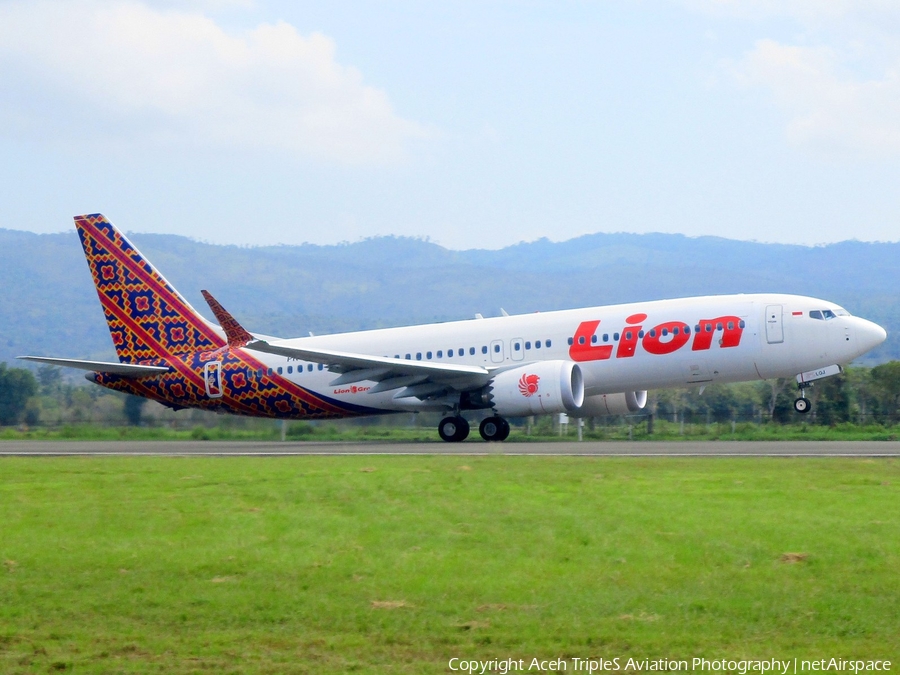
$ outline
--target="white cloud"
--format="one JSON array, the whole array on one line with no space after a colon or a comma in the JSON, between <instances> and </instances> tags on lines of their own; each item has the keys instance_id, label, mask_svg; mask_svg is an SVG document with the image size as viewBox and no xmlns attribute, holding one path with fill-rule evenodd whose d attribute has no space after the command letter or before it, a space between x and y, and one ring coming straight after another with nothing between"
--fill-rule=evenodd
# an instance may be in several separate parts
<instances>
[{"instance_id":1,"label":"white cloud","mask_svg":"<svg viewBox=\"0 0 900 675\"><path fill-rule=\"evenodd\" d=\"M748 19L758 19L783 16L793 17L808 22L826 21L851 15L868 14L900 14L900 7L895 0L680 0L680 3L692 10L719 16L730 16Z\"/></svg>"},{"instance_id":2,"label":"white cloud","mask_svg":"<svg viewBox=\"0 0 900 675\"><path fill-rule=\"evenodd\" d=\"M804 47L781 44L773 40L761 40L738 63L732 71L738 82L767 89L776 105L788 115L786 134L789 141L796 145L807 146L829 153L848 154L860 157L885 157L900 156L900 80L897 67L892 68L878 78L866 79L856 76L844 65L840 55L829 47Z\"/></svg>"},{"instance_id":3,"label":"white cloud","mask_svg":"<svg viewBox=\"0 0 900 675\"><path fill-rule=\"evenodd\" d=\"M351 164L392 161L404 156L410 142L429 135L423 126L397 116L385 92L365 84L359 70L336 63L334 41L320 33L301 36L293 26L281 21L241 32L228 31L199 11L156 9L136 1L38 2L0 3L0 80L7 92L0 108L18 130L33 134L58 133L75 142L113 136L117 142L187 143L219 147L275 148L296 154Z\"/></svg>"},{"instance_id":4,"label":"white cloud","mask_svg":"<svg viewBox=\"0 0 900 675\"><path fill-rule=\"evenodd\" d=\"M751 49L735 60L726 61L724 70L740 85L767 90L773 102L787 117L785 134L788 141L819 153L875 158L900 157L900 41L897 30L900 26L900 3L895 0L675 0L691 9L708 15L745 21L752 31L753 25L795 34L789 39L758 39Z\"/></svg>"}]
</instances>

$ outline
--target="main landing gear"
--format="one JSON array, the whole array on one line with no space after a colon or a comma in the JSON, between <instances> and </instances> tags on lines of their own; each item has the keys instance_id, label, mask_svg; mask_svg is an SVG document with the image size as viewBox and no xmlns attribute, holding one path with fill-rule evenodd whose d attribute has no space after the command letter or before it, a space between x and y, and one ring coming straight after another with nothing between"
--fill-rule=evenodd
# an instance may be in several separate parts
<instances>
[{"instance_id":1,"label":"main landing gear","mask_svg":"<svg viewBox=\"0 0 900 675\"><path fill-rule=\"evenodd\" d=\"M468 422L462 417L458 415L451 417L447 417L441 420L438 427L438 431L441 439L447 442L462 442L469 434L470 428Z\"/></svg>"},{"instance_id":2,"label":"main landing gear","mask_svg":"<svg viewBox=\"0 0 900 675\"><path fill-rule=\"evenodd\" d=\"M485 441L503 441L509 436L510 430L510 425L506 420L499 416L493 416L484 419L481 423L479 429L480 434Z\"/></svg>"},{"instance_id":3,"label":"main landing gear","mask_svg":"<svg viewBox=\"0 0 900 675\"><path fill-rule=\"evenodd\" d=\"M443 418L437 427L441 439L447 442L460 442L468 437L470 430L469 423L460 415ZM506 440L510 433L510 425L504 418L495 415L482 420L479 427L479 433L484 440L498 442Z\"/></svg>"},{"instance_id":4,"label":"main landing gear","mask_svg":"<svg viewBox=\"0 0 900 675\"><path fill-rule=\"evenodd\" d=\"M800 397L795 400L793 405L796 412L802 414L808 413L812 407L810 400L805 395L805 389L810 386L812 386L812 382L801 382L799 385L800 393Z\"/></svg>"}]
</instances>

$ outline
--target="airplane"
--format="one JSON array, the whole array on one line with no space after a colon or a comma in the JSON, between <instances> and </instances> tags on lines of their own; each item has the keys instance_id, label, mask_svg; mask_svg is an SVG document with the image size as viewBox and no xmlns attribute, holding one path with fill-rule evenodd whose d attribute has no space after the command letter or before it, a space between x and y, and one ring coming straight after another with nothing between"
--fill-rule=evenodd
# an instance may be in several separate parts
<instances>
[{"instance_id":1,"label":"airplane","mask_svg":"<svg viewBox=\"0 0 900 675\"><path fill-rule=\"evenodd\" d=\"M441 440L463 442L471 428L464 414L482 417L478 430L485 441L504 441L510 433L509 417L564 413L577 418L635 413L646 407L647 390L796 376L799 391L794 410L804 415L812 407L804 391L817 380L842 372L842 366L884 342L887 331L829 301L788 294L755 294L694 297L487 318L288 339L247 332L207 290L202 293L218 323L210 322L194 309L114 225L100 213L74 219L119 361L105 362L49 357L21 356L24 360L83 369L88 380L104 387L151 399L176 410L193 407L235 414L285 419L321 419L422 411L445 412L437 430Z\"/></svg>"}]
</instances>

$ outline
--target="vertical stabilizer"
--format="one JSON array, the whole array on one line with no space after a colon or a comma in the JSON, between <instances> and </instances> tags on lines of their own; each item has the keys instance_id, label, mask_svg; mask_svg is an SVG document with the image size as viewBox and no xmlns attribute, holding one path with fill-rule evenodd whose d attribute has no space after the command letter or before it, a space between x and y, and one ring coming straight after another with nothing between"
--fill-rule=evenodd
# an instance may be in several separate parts
<instances>
[{"instance_id":1,"label":"vertical stabilizer","mask_svg":"<svg viewBox=\"0 0 900 675\"><path fill-rule=\"evenodd\" d=\"M119 359L124 363L134 363L162 358L166 355L213 349L223 346L225 341L190 305L128 240L120 231L101 214L75 216L75 223Z\"/></svg>"}]
</instances>

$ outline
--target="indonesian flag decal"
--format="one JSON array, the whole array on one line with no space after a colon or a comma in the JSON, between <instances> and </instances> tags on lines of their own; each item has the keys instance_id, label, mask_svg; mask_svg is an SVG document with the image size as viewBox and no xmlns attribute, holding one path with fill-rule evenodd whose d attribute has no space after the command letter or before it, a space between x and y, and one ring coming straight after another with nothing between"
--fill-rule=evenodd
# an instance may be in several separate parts
<instances>
[{"instance_id":1,"label":"indonesian flag decal","mask_svg":"<svg viewBox=\"0 0 900 675\"><path fill-rule=\"evenodd\" d=\"M525 397L530 397L537 393L539 386L539 376L535 374L523 374L519 381L518 386L520 393Z\"/></svg>"}]
</instances>

